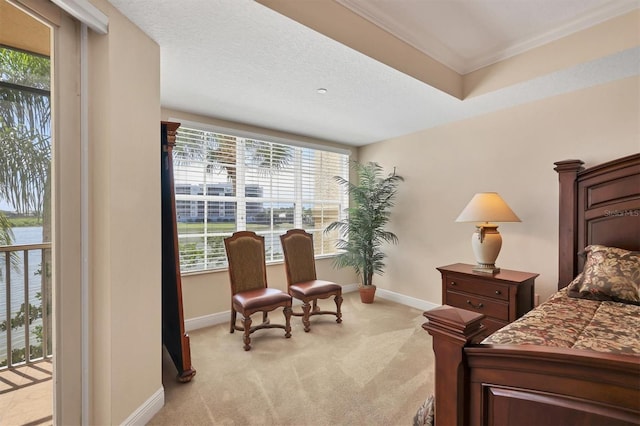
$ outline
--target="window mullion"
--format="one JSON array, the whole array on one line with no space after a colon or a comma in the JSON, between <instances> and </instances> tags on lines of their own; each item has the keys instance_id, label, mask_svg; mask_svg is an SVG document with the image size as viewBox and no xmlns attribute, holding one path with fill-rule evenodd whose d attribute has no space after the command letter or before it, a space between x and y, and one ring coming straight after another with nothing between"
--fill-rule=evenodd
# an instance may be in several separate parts
<instances>
[{"instance_id":1,"label":"window mullion","mask_svg":"<svg viewBox=\"0 0 640 426\"><path fill-rule=\"evenodd\" d=\"M340 191L339 202L340 202L339 209L339 220L343 220L347 218L347 208L350 202L348 193L345 191ZM350 179L349 170L349 165L348 161L344 161L342 165L342 174L346 179Z\"/></svg>"},{"instance_id":2,"label":"window mullion","mask_svg":"<svg viewBox=\"0 0 640 426\"><path fill-rule=\"evenodd\" d=\"M297 147L294 151L294 200L295 198L294 207L294 228L303 228L302 215L303 210L302 199L302 150Z\"/></svg>"},{"instance_id":3,"label":"window mullion","mask_svg":"<svg viewBox=\"0 0 640 426\"><path fill-rule=\"evenodd\" d=\"M245 138L236 138L236 183L235 194L237 199L236 208L236 215L237 231L246 230L246 173L245 150Z\"/></svg>"},{"instance_id":4,"label":"window mullion","mask_svg":"<svg viewBox=\"0 0 640 426\"><path fill-rule=\"evenodd\" d=\"M203 195L203 239L202 237L204 260L203 258L204 269L209 269L208 261L209 257L208 252L208 213L209 209L208 190L209 179L208 178L209 171L207 167L204 167L202 171L203 173L203 177L202 179L203 183L201 192ZM205 145L204 149L208 151L209 147Z\"/></svg>"}]
</instances>

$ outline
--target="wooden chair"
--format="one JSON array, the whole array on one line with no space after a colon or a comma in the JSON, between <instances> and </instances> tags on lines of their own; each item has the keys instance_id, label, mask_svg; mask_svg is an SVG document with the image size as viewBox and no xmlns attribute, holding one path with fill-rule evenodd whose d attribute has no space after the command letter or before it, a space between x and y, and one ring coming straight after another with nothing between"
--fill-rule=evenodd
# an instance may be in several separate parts
<instances>
[{"instance_id":1,"label":"wooden chair","mask_svg":"<svg viewBox=\"0 0 640 426\"><path fill-rule=\"evenodd\" d=\"M341 306L342 302L342 287L335 283L317 279L312 235L301 229L292 229L280 236L284 256L284 260L288 285L288 291L291 296L302 301L302 313L293 312L293 315L303 317L304 332L310 332L310 317L314 315L328 314L335 315L337 324L342 322ZM317 304L318 299L324 299L334 296L337 311L321 311ZM313 310L309 303L313 301Z\"/></svg>"},{"instance_id":2,"label":"wooden chair","mask_svg":"<svg viewBox=\"0 0 640 426\"><path fill-rule=\"evenodd\" d=\"M264 238L249 231L239 231L224 240L225 248L227 255L232 297L231 306L230 332L234 334L234 330L244 331L244 348L247 352L251 347L250 334L257 330L265 328L284 328L286 339L291 336L290 320L292 313L292 297L279 289L268 288L266 276L265 249ZM270 324L267 313L281 307L284 307L285 325L277 324ZM257 312L263 312L263 319L261 324L253 326L250 316ZM242 328L236 324L237 311L243 315Z\"/></svg>"}]
</instances>

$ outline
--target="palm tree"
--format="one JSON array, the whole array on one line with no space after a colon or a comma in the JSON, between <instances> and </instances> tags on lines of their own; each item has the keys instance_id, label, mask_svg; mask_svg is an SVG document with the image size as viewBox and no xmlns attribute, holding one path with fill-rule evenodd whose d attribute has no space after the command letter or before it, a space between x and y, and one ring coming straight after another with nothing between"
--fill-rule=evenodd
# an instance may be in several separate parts
<instances>
[{"instance_id":1,"label":"palm tree","mask_svg":"<svg viewBox=\"0 0 640 426\"><path fill-rule=\"evenodd\" d=\"M0 199L4 199L19 214L31 214L41 218L48 193L51 152L50 127L51 116L50 99L50 58L2 47L0 51L0 153ZM13 243L13 234L5 214L0 211L0 244L9 245ZM42 232L48 234L50 227L46 222Z\"/></svg>"},{"instance_id":2,"label":"palm tree","mask_svg":"<svg viewBox=\"0 0 640 426\"><path fill-rule=\"evenodd\" d=\"M237 179L238 138L210 132L199 132L201 136L201 146L196 146L178 143L173 151L175 164L185 164L195 161L205 161L207 173L222 172L226 173L227 179L231 186L233 195L235 195ZM243 139L245 162L247 166L254 167L260 174L268 176L289 165L293 158L292 148L276 146L268 142L250 139Z\"/></svg>"},{"instance_id":3,"label":"palm tree","mask_svg":"<svg viewBox=\"0 0 640 426\"><path fill-rule=\"evenodd\" d=\"M0 246L6 245L4 246L12 245L14 238L12 228L10 223L7 217L0 211ZM4 274L2 270L3 259L0 258L0 282L2 282L4 278ZM14 267L18 267L18 260L17 256L12 256L11 261Z\"/></svg>"},{"instance_id":4,"label":"palm tree","mask_svg":"<svg viewBox=\"0 0 640 426\"><path fill-rule=\"evenodd\" d=\"M0 150L3 154L0 158L0 197L4 198L20 214L32 214L38 216L42 215L51 159L51 147L50 130L51 116L49 84L50 76L50 62L49 58L0 47Z\"/></svg>"},{"instance_id":5,"label":"palm tree","mask_svg":"<svg viewBox=\"0 0 640 426\"><path fill-rule=\"evenodd\" d=\"M373 274L383 274L385 265L384 260L386 256L382 249L383 242L396 244L399 240L395 234L385 229L390 217L390 211L393 206L398 184L405 179L394 172L385 177L381 176L382 168L378 163L372 162L364 164L353 162L352 164L358 179L356 184L336 175L335 180L342 186L351 198L353 205L347 209L348 215L342 220L333 222L325 229L326 233L336 230L340 233L336 247L342 251L335 257L334 263L335 267L352 267L361 280L362 286L373 286Z\"/></svg>"}]
</instances>

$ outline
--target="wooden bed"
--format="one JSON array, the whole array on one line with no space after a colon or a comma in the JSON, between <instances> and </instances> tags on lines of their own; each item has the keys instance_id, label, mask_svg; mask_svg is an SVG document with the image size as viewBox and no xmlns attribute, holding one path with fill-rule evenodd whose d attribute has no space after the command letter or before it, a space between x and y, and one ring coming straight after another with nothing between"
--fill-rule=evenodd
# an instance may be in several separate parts
<instances>
[{"instance_id":1,"label":"wooden bed","mask_svg":"<svg viewBox=\"0 0 640 426\"><path fill-rule=\"evenodd\" d=\"M474 343L483 332L480 321L484 315L444 305L424 314L428 321L422 327L432 335L436 360L435 375L435 426L466 425L640 425L640 356L616 354L566 348L530 345L494 345ZM559 290L567 286L583 268L584 260L579 254L587 245L598 244L630 250L640 250L640 153L584 170L580 160L568 160L555 163L559 178Z\"/></svg>"}]
</instances>

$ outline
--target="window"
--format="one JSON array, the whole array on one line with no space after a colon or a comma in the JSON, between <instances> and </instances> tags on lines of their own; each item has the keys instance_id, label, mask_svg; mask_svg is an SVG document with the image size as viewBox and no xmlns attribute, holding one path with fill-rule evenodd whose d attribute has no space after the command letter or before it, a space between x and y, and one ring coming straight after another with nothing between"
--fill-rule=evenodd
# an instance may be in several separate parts
<instances>
[{"instance_id":1,"label":"window","mask_svg":"<svg viewBox=\"0 0 640 426\"><path fill-rule=\"evenodd\" d=\"M50 196L51 134L51 105L50 100L51 62L50 57L0 45L0 246L7 246L0 255L0 369L47 357L52 354L51 287L52 281L50 239L52 227L49 204L44 201Z\"/></svg>"},{"instance_id":2,"label":"window","mask_svg":"<svg viewBox=\"0 0 640 426\"><path fill-rule=\"evenodd\" d=\"M336 254L335 235L325 235L324 230L329 223L340 219L348 201L342 189L333 178L337 175L348 178L348 154L288 144L229 134L234 132L179 127L174 150L174 172L178 234L182 272L209 270L227 267L223 239L236 231L249 230L265 236L266 262L281 260L283 256L279 236L291 228L302 228L314 235L315 256Z\"/></svg>"}]
</instances>

